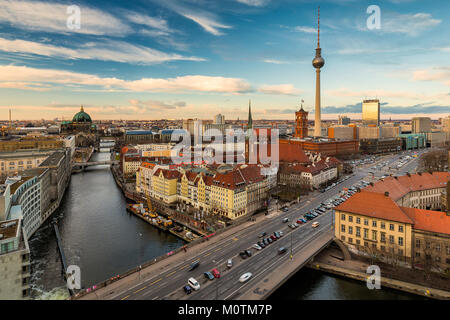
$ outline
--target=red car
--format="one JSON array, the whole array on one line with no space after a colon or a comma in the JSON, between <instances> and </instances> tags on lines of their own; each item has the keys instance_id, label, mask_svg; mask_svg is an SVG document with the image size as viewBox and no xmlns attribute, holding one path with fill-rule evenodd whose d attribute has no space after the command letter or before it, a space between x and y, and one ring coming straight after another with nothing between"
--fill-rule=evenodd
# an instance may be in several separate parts
<instances>
[{"instance_id":1,"label":"red car","mask_svg":"<svg viewBox=\"0 0 450 320\"><path fill-rule=\"evenodd\" d=\"M278 240L276 239L278 238L273 235L271 235L270 238L274 241Z\"/></svg>"},{"instance_id":2,"label":"red car","mask_svg":"<svg viewBox=\"0 0 450 320\"><path fill-rule=\"evenodd\" d=\"M216 267L215 269L214 269L211 271L214 277L216 278L220 278L220 273Z\"/></svg>"},{"instance_id":3,"label":"red car","mask_svg":"<svg viewBox=\"0 0 450 320\"><path fill-rule=\"evenodd\" d=\"M296 223L301 224L303 224L303 221L299 219L296 221Z\"/></svg>"}]
</instances>

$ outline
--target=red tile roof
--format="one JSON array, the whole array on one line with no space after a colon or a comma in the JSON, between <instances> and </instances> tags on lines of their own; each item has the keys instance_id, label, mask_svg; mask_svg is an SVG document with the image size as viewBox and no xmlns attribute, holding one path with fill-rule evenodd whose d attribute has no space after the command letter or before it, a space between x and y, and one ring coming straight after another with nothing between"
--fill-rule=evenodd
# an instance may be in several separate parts
<instances>
[{"instance_id":1,"label":"red tile roof","mask_svg":"<svg viewBox=\"0 0 450 320\"><path fill-rule=\"evenodd\" d=\"M180 174L179 172L175 170L170 170L158 168L155 173L153 174L159 176L162 171L162 173L165 179L175 179L179 178Z\"/></svg>"},{"instance_id":2,"label":"red tile roof","mask_svg":"<svg viewBox=\"0 0 450 320\"><path fill-rule=\"evenodd\" d=\"M413 224L413 220L399 208L399 207L390 197L380 193L365 191L367 192L358 192L334 209L336 210L358 214L366 216L404 223Z\"/></svg>"},{"instance_id":3,"label":"red tile roof","mask_svg":"<svg viewBox=\"0 0 450 320\"><path fill-rule=\"evenodd\" d=\"M387 191L390 193L390 197L396 201L410 192L445 187L445 186L450 178L450 172L435 172L431 174L430 173L414 174L397 177L388 177L375 183L374 186L369 186L363 189L363 191L376 192L383 193Z\"/></svg>"},{"instance_id":4,"label":"red tile roof","mask_svg":"<svg viewBox=\"0 0 450 320\"><path fill-rule=\"evenodd\" d=\"M279 161L282 162L291 162L306 163L310 163L310 160L303 150L300 145L296 144L290 144L280 143L279 146ZM268 149L270 150L269 146Z\"/></svg>"},{"instance_id":5,"label":"red tile roof","mask_svg":"<svg viewBox=\"0 0 450 320\"><path fill-rule=\"evenodd\" d=\"M445 212L427 210L415 208L400 207L401 210L411 218L414 222L413 228L415 229L433 232L445 234L450 234L450 216L447 216Z\"/></svg>"}]
</instances>

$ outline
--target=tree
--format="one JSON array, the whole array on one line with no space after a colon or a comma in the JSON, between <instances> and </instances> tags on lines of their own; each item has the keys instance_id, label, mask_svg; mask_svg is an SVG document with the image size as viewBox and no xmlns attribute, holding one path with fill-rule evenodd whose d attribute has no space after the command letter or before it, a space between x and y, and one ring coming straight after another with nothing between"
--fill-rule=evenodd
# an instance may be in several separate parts
<instances>
[{"instance_id":1,"label":"tree","mask_svg":"<svg viewBox=\"0 0 450 320\"><path fill-rule=\"evenodd\" d=\"M438 151L433 151L423 154L420 158L420 163L419 167L421 171L430 172L441 171L445 171L448 166L448 152L445 150L436 150Z\"/></svg>"}]
</instances>

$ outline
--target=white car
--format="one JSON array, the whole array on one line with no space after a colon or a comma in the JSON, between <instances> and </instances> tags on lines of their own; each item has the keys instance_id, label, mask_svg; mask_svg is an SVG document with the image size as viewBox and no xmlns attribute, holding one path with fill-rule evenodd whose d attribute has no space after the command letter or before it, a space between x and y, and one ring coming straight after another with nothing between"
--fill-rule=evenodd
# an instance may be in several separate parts
<instances>
[{"instance_id":1,"label":"white car","mask_svg":"<svg viewBox=\"0 0 450 320\"><path fill-rule=\"evenodd\" d=\"M318 222L314 222L312 225L312 228L316 228L320 225L319 224Z\"/></svg>"},{"instance_id":2,"label":"white car","mask_svg":"<svg viewBox=\"0 0 450 320\"><path fill-rule=\"evenodd\" d=\"M239 278L239 282L243 283L247 281L252 277L252 273L249 272L244 274Z\"/></svg>"},{"instance_id":3,"label":"white car","mask_svg":"<svg viewBox=\"0 0 450 320\"><path fill-rule=\"evenodd\" d=\"M255 244L251 247L259 251L259 250L263 249L257 244Z\"/></svg>"},{"instance_id":4,"label":"white car","mask_svg":"<svg viewBox=\"0 0 450 320\"><path fill-rule=\"evenodd\" d=\"M188 281L188 285L192 287L196 291L200 289L200 285L198 281L195 278L191 277Z\"/></svg>"}]
</instances>

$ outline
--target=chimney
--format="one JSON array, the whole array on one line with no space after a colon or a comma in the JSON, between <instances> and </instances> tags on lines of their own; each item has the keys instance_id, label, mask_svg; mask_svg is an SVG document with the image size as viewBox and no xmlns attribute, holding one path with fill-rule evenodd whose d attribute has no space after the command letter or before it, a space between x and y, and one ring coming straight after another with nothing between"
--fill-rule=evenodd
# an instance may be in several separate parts
<instances>
[{"instance_id":1,"label":"chimney","mask_svg":"<svg viewBox=\"0 0 450 320\"><path fill-rule=\"evenodd\" d=\"M387 197L389 197L389 192L387 191L383 194Z\"/></svg>"},{"instance_id":2,"label":"chimney","mask_svg":"<svg viewBox=\"0 0 450 320\"><path fill-rule=\"evenodd\" d=\"M422 176L422 172L418 172L418 175L421 176Z\"/></svg>"},{"instance_id":3,"label":"chimney","mask_svg":"<svg viewBox=\"0 0 450 320\"><path fill-rule=\"evenodd\" d=\"M411 174L408 172L406 173L408 177L411 177Z\"/></svg>"},{"instance_id":4,"label":"chimney","mask_svg":"<svg viewBox=\"0 0 450 320\"><path fill-rule=\"evenodd\" d=\"M374 184L373 181L372 183L371 181L370 184L373 188Z\"/></svg>"}]
</instances>

